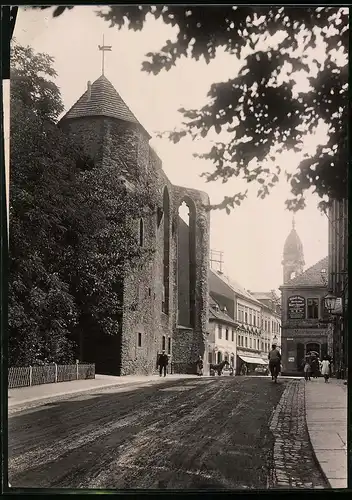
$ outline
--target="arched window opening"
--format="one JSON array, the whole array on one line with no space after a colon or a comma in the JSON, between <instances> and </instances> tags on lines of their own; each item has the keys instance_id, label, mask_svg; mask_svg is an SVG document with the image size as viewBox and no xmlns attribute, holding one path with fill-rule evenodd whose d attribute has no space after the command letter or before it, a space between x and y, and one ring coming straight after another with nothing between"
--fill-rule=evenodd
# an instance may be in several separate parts
<instances>
[{"instance_id":1,"label":"arched window opening","mask_svg":"<svg viewBox=\"0 0 352 500\"><path fill-rule=\"evenodd\" d=\"M144 223L142 218L141 217L139 224L139 244L141 247L144 246Z\"/></svg>"},{"instance_id":2,"label":"arched window opening","mask_svg":"<svg viewBox=\"0 0 352 500\"><path fill-rule=\"evenodd\" d=\"M163 289L162 310L165 314L169 314L169 303L170 281L170 205L169 194L166 186L163 193L163 220L164 218L163 227L163 270Z\"/></svg>"},{"instance_id":3,"label":"arched window opening","mask_svg":"<svg viewBox=\"0 0 352 500\"><path fill-rule=\"evenodd\" d=\"M196 213L195 206L192 200L188 199L179 205L178 216L178 296L179 324L185 326L193 328L195 324L196 283Z\"/></svg>"}]
</instances>

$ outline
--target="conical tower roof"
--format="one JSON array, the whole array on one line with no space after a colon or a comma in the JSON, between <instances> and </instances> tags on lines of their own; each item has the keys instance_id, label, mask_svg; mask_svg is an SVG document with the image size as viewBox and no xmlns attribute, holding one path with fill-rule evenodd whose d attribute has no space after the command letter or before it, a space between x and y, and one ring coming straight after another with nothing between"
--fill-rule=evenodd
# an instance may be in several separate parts
<instances>
[{"instance_id":1,"label":"conical tower roof","mask_svg":"<svg viewBox=\"0 0 352 500\"><path fill-rule=\"evenodd\" d=\"M61 119L60 121L86 117L101 116L114 118L136 124L140 126L150 139L151 137L140 123L126 104L109 80L103 74L92 84L88 83L88 88L84 93Z\"/></svg>"}]
</instances>

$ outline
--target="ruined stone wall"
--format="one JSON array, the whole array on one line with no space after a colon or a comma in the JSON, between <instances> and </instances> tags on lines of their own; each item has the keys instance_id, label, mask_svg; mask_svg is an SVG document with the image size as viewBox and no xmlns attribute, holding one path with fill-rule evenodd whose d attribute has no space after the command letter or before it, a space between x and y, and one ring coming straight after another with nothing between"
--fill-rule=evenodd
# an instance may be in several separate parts
<instances>
[{"instance_id":1,"label":"ruined stone wall","mask_svg":"<svg viewBox=\"0 0 352 500\"><path fill-rule=\"evenodd\" d=\"M203 204L207 205L209 200L206 194L195 190L172 186L162 169L161 161L148 144L148 136L136 125L109 118L97 117L67 120L60 124L92 157L96 166L115 167L131 184L142 175L149 181L156 203L155 210L151 213L143 216L144 230L144 245L153 249L154 252L148 262L127 271L124 282L124 306L121 324L121 339L115 361L120 363L116 368L116 374L122 375L151 373L156 370L157 353L161 351L163 335L168 349L168 339L171 338L171 359L174 363L175 371L182 372L194 371L194 362L199 354L205 355L205 351L208 305L209 231L209 215L204 209ZM177 254L178 246L178 208L185 198L194 202L196 213L195 238L196 245L195 260L195 304L194 327L190 330L177 330L178 307L177 276L178 262ZM163 193L166 185L169 193L170 203L169 229L170 233L169 264L169 315L162 312L164 277L164 234ZM136 234L139 230L139 221L136 221ZM137 346L140 334L141 346ZM109 358L109 365L114 363Z\"/></svg>"},{"instance_id":2,"label":"ruined stone wall","mask_svg":"<svg viewBox=\"0 0 352 500\"><path fill-rule=\"evenodd\" d=\"M209 272L209 244L210 216L205 207L209 205L209 198L207 194L203 192L178 186L173 186L173 197L174 217L178 217L178 209L184 200L189 206L194 202L195 212L195 223L194 227L195 235L195 305L194 324L193 328L188 329L177 327L174 334L173 353L174 368L176 372L184 372L193 373L195 369L195 361L199 355L203 356L206 371L207 367L207 337L208 315L209 293L208 276ZM183 266L189 264L182 262L178 264Z\"/></svg>"}]
</instances>

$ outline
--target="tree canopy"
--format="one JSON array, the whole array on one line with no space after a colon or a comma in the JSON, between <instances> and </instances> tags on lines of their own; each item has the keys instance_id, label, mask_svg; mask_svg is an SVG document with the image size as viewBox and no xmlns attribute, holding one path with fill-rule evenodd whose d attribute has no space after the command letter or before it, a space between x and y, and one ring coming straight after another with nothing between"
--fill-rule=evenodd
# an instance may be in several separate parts
<instances>
[{"instance_id":1,"label":"tree canopy","mask_svg":"<svg viewBox=\"0 0 352 500\"><path fill-rule=\"evenodd\" d=\"M347 196L347 147L348 71L347 65L348 43L348 10L337 7L298 7L202 6L110 6L108 10L97 10L98 15L118 28L125 26L133 30L142 30L149 17L160 18L165 23L179 28L175 40L168 40L159 51L147 54L142 69L156 75L161 71L172 69L184 56L196 60L203 58L207 63L216 57L219 48L243 61L243 68L226 82L214 82L208 93L209 102L200 109L181 109L184 119L182 129L165 133L175 144L185 136L206 137L213 129L218 133L225 131L229 139L213 143L209 152L198 156L212 161L215 170L204 174L209 182L220 179L224 182L235 176L258 184L258 197L265 198L284 170L280 164L280 153L285 150L301 151L304 136L316 130L321 121L328 125L328 141L324 144L320 144L314 154L304 158L295 172L287 172L286 177L291 186L292 199L286 201L287 207L294 211L305 207L305 193L312 189L323 199L319 208L326 208L326 198L341 199ZM295 90L296 76L299 71L307 72L310 85L308 90ZM228 197L216 208L227 208L240 203L247 193L237 193L232 197ZM318 47L325 49L326 57L322 62L310 54ZM265 160L273 161L274 167L267 167ZM64 7L55 11L56 16L64 11ZM277 36L275 43L270 42L273 35Z\"/></svg>"}]
</instances>

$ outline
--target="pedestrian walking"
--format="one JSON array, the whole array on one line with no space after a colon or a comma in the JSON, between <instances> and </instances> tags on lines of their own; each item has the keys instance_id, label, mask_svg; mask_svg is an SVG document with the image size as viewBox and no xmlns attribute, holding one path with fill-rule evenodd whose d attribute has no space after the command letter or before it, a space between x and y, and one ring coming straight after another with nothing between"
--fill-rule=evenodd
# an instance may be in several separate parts
<instances>
[{"instance_id":1,"label":"pedestrian walking","mask_svg":"<svg viewBox=\"0 0 352 500\"><path fill-rule=\"evenodd\" d=\"M305 361L304 368L304 374L306 382L311 380L311 365L309 360L308 357Z\"/></svg>"},{"instance_id":2,"label":"pedestrian walking","mask_svg":"<svg viewBox=\"0 0 352 500\"><path fill-rule=\"evenodd\" d=\"M322 367L321 372L325 380L325 384L326 383L329 381L330 373L330 362L327 357L325 355L322 361Z\"/></svg>"},{"instance_id":3,"label":"pedestrian walking","mask_svg":"<svg viewBox=\"0 0 352 500\"><path fill-rule=\"evenodd\" d=\"M203 374L203 369L204 365L203 364L203 360L201 355L200 354L196 362L197 370L197 374L198 376L202 376Z\"/></svg>"},{"instance_id":4,"label":"pedestrian walking","mask_svg":"<svg viewBox=\"0 0 352 500\"><path fill-rule=\"evenodd\" d=\"M269 365L270 373L271 371L272 380L277 381L277 377L279 373L281 370L281 355L275 344L272 345L272 350L270 351L268 355Z\"/></svg>"},{"instance_id":5,"label":"pedestrian walking","mask_svg":"<svg viewBox=\"0 0 352 500\"><path fill-rule=\"evenodd\" d=\"M319 363L318 358L314 356L311 362L311 372L312 378L318 378L319 374Z\"/></svg>"},{"instance_id":6,"label":"pedestrian walking","mask_svg":"<svg viewBox=\"0 0 352 500\"><path fill-rule=\"evenodd\" d=\"M165 352L165 350L164 349L160 355L159 353L158 362L159 371L159 375L161 378L163 371L164 373L164 377L166 377L166 373L169 359L168 360L168 356Z\"/></svg>"}]
</instances>

